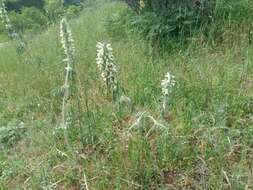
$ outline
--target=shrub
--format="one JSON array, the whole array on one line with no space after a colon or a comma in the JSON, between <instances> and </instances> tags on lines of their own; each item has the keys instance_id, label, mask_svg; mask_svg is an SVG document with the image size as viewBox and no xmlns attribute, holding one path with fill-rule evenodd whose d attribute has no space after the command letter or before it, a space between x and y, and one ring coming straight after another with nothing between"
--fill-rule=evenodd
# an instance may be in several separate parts
<instances>
[{"instance_id":1,"label":"shrub","mask_svg":"<svg viewBox=\"0 0 253 190\"><path fill-rule=\"evenodd\" d=\"M49 24L53 24L60 20L65 14L67 18L73 18L79 15L82 9L85 4L81 4L81 0L71 0L67 1L57 0L40 0L35 2L30 0L17 0L13 1L7 1L6 4L7 10L10 17L11 22L15 31L20 32L30 31L35 32L45 29ZM2 23L0 23L0 33L4 32L4 27ZM91 0L86 0L82 3L87 3Z\"/></svg>"},{"instance_id":2,"label":"shrub","mask_svg":"<svg viewBox=\"0 0 253 190\"><path fill-rule=\"evenodd\" d=\"M22 11L20 10L24 7L35 7L39 9L42 9L44 5L44 0L7 0L6 3L7 9L10 11Z\"/></svg>"},{"instance_id":3,"label":"shrub","mask_svg":"<svg viewBox=\"0 0 253 190\"><path fill-rule=\"evenodd\" d=\"M159 12L170 9L179 7L186 8L194 8L209 9L213 7L214 7L215 3L216 0L125 0L126 3L132 8L136 10L144 9L150 11Z\"/></svg>"},{"instance_id":4,"label":"shrub","mask_svg":"<svg viewBox=\"0 0 253 190\"><path fill-rule=\"evenodd\" d=\"M46 0L45 3L44 9L46 13L46 17L47 16L50 23L55 23L58 19L59 21L59 19L64 13L64 8L63 4L61 0Z\"/></svg>"},{"instance_id":5,"label":"shrub","mask_svg":"<svg viewBox=\"0 0 253 190\"><path fill-rule=\"evenodd\" d=\"M38 31L47 25L47 19L44 15L42 11L33 7L25 7L20 11L22 12L16 12L12 11L10 14L11 20L16 31L21 32L23 32L27 30L35 32L36 31Z\"/></svg>"},{"instance_id":6,"label":"shrub","mask_svg":"<svg viewBox=\"0 0 253 190\"><path fill-rule=\"evenodd\" d=\"M79 15L82 8L81 6L73 5L69 5L66 10L66 17L69 18L73 18L78 16Z\"/></svg>"},{"instance_id":7,"label":"shrub","mask_svg":"<svg viewBox=\"0 0 253 190\"><path fill-rule=\"evenodd\" d=\"M131 29L132 25L131 21L135 16L133 12L128 9L127 10L125 6L119 6L115 12L109 16L108 16L106 20L105 25L106 30L109 35L119 39L126 39Z\"/></svg>"},{"instance_id":8,"label":"shrub","mask_svg":"<svg viewBox=\"0 0 253 190\"><path fill-rule=\"evenodd\" d=\"M235 12L236 9L238 13L240 8L245 2L240 0L240 2L233 0L186 0L124 0L131 8L135 12L131 18L130 22L135 32L139 32L141 36L142 36L150 42L152 46L156 46L163 47L169 45L168 41L174 40L178 40L183 41L194 34L199 31L204 31L204 35L209 35L208 32L212 27L217 26L211 30L218 29L221 23L228 20L227 18L231 18L231 14Z\"/></svg>"},{"instance_id":9,"label":"shrub","mask_svg":"<svg viewBox=\"0 0 253 190\"><path fill-rule=\"evenodd\" d=\"M19 122L15 121L16 122L11 123L6 126L0 126L0 148L5 145L11 146L18 142L24 134L26 128L25 127L23 122Z\"/></svg>"}]
</instances>

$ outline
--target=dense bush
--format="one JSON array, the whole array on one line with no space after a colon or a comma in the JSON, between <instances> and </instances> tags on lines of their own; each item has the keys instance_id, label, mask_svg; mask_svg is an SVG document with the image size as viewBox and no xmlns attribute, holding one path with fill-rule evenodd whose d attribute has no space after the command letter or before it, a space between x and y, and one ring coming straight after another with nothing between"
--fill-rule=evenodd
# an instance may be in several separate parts
<instances>
[{"instance_id":1,"label":"dense bush","mask_svg":"<svg viewBox=\"0 0 253 190\"><path fill-rule=\"evenodd\" d=\"M17 13L13 11L10 13L10 17L12 21L12 23L15 29L15 31L23 32L27 30L34 32L36 32L40 30L45 28L47 25L47 18L43 13L43 12L38 9L34 7L23 7L20 12L17 12Z\"/></svg>"},{"instance_id":2,"label":"dense bush","mask_svg":"<svg viewBox=\"0 0 253 190\"><path fill-rule=\"evenodd\" d=\"M64 14L64 8L62 2L62 0L46 0L45 3L44 9L46 13L46 17L47 16L50 23L55 23L59 18L60 17Z\"/></svg>"},{"instance_id":3,"label":"dense bush","mask_svg":"<svg viewBox=\"0 0 253 190\"><path fill-rule=\"evenodd\" d=\"M148 11L160 12L165 10L165 11L169 9L181 7L182 8L193 8L208 9L213 8L211 7L215 5L215 1L217 0L124 0L130 7L136 10L143 9L150 10Z\"/></svg>"},{"instance_id":4,"label":"dense bush","mask_svg":"<svg viewBox=\"0 0 253 190\"><path fill-rule=\"evenodd\" d=\"M66 9L66 13L65 13L67 18L73 18L77 16L78 16L81 11L82 7L80 6L75 5L71 5L67 7L69 8Z\"/></svg>"},{"instance_id":5,"label":"dense bush","mask_svg":"<svg viewBox=\"0 0 253 190\"><path fill-rule=\"evenodd\" d=\"M53 24L57 22L63 15L67 16L68 18L72 18L78 15L82 9L83 5L87 2L90 2L90 0L35 0L37 1L31 0L6 0L6 7L9 13L12 25L14 26L15 31L20 32L30 31L31 32L37 32L42 30L46 28L49 24ZM4 32L5 28L2 22L0 24L0 33Z\"/></svg>"},{"instance_id":6,"label":"dense bush","mask_svg":"<svg viewBox=\"0 0 253 190\"><path fill-rule=\"evenodd\" d=\"M6 2L6 6L9 11L19 11L24 7L35 7L39 9L42 9L44 5L44 0L7 0Z\"/></svg>"},{"instance_id":7,"label":"dense bush","mask_svg":"<svg viewBox=\"0 0 253 190\"><path fill-rule=\"evenodd\" d=\"M132 31L140 33L145 38L153 45L163 47L169 44L168 41L175 40L185 41L188 38L201 31L208 39L211 35L219 33L219 26L231 19L231 15L240 13L246 10L241 11L242 7L246 7L246 1L226 0L151 0L124 0L133 11L129 11L116 19L115 15L108 19L115 29L116 23L120 25L125 24L126 16L128 17L128 26L130 26ZM238 20L241 17L237 16Z\"/></svg>"}]
</instances>

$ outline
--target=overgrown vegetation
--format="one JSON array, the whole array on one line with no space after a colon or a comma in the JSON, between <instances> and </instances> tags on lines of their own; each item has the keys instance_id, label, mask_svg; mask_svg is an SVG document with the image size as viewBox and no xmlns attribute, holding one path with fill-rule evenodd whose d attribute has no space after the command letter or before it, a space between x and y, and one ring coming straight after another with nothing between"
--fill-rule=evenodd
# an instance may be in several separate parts
<instances>
[{"instance_id":1,"label":"overgrown vegetation","mask_svg":"<svg viewBox=\"0 0 253 190\"><path fill-rule=\"evenodd\" d=\"M0 47L0 189L158 189L253 189L253 68L252 25L248 24L252 17L252 2L245 0L237 0L237 8L228 11L221 21L212 21L209 25L208 33L214 35L216 25L219 29L218 39L209 41L202 25L194 35L174 36L169 33L167 38L156 35L154 43L147 43L143 28L153 27L153 22L136 22L149 14L152 19L156 18L156 13L147 9L145 2L141 12L132 12L124 2L97 0L84 9L77 18L53 24L43 33L31 36L24 35L29 56L25 54L20 55L16 50L15 43L9 42ZM173 52L166 48L167 43L174 47ZM64 83L65 76L71 76L68 81ZM179 43L186 39L188 44ZM24 60L29 60L29 64L25 64ZM115 92L118 98L112 97ZM70 94L65 89L71 89ZM155 47L159 47L158 54Z\"/></svg>"},{"instance_id":2,"label":"overgrown vegetation","mask_svg":"<svg viewBox=\"0 0 253 190\"><path fill-rule=\"evenodd\" d=\"M120 15L112 15L111 20L112 24L121 27L125 24L127 29L134 33L138 33L149 42L151 46L158 48L167 48L174 40L178 43L186 43L189 37L197 36L201 33L205 41L213 42L218 40L224 31L221 30L226 26L231 27L232 22L241 22L241 19L250 23L250 20L245 19L246 15L251 15L251 1L221 0L148 0L125 0L131 9L132 10L127 10L127 13L122 14L122 12L117 13Z\"/></svg>"},{"instance_id":3,"label":"overgrown vegetation","mask_svg":"<svg viewBox=\"0 0 253 190\"><path fill-rule=\"evenodd\" d=\"M65 15L69 18L73 18L79 15L79 14L82 9L90 0L74 0L70 1L54 0L14 0L16 1L10 0L2 0L5 2L6 8L9 12L10 19L13 24L14 28L17 32L38 32L43 30L47 28L49 24L54 24L59 21L62 16ZM0 32L4 32L4 26L0 23Z\"/></svg>"}]
</instances>

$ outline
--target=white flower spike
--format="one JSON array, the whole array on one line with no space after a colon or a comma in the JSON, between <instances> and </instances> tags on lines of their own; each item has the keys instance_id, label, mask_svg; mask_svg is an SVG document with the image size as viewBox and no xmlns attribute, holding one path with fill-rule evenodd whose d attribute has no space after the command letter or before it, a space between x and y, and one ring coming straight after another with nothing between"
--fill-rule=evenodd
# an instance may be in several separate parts
<instances>
[{"instance_id":1,"label":"white flower spike","mask_svg":"<svg viewBox=\"0 0 253 190\"><path fill-rule=\"evenodd\" d=\"M66 64L65 71L66 69L65 80L63 87L64 93L62 107L62 128L67 128L68 123L67 120L66 116L67 112L67 103L70 93L70 83L69 85L71 78L73 81L74 77L74 73L75 53L75 49L74 42L71 31L66 19L64 18L63 18L60 23L60 35L62 47L64 51L64 55L65 57L62 61Z\"/></svg>"},{"instance_id":2,"label":"white flower spike","mask_svg":"<svg viewBox=\"0 0 253 190\"><path fill-rule=\"evenodd\" d=\"M166 108L166 104L167 98L169 95L172 89L175 85L176 84L175 77L168 72L167 72L164 79L161 82L162 91L163 97L163 110L164 112Z\"/></svg>"},{"instance_id":3,"label":"white flower spike","mask_svg":"<svg viewBox=\"0 0 253 190\"><path fill-rule=\"evenodd\" d=\"M116 65L114 63L113 48L112 50L111 44L98 42L96 48L97 46L97 55L96 62L99 69L100 70L102 79L107 87L108 90L113 92L117 90L117 73L118 73Z\"/></svg>"}]
</instances>

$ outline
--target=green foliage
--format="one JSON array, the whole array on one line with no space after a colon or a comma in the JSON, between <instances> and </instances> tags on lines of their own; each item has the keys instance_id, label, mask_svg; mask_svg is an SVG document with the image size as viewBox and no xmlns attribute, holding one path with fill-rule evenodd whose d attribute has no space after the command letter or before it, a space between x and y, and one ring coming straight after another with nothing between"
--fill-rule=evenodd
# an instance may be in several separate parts
<instances>
[{"instance_id":1,"label":"green foliage","mask_svg":"<svg viewBox=\"0 0 253 190\"><path fill-rule=\"evenodd\" d=\"M47 24L47 20L46 16L44 16L43 12L36 8L32 7L25 7L23 8L22 8L21 12L14 12L14 11L10 13L10 18L13 25L16 31L23 33L23 32L28 31L36 32L46 28Z\"/></svg>"},{"instance_id":2,"label":"green foliage","mask_svg":"<svg viewBox=\"0 0 253 190\"><path fill-rule=\"evenodd\" d=\"M35 0L37 1L33 0L6 0L6 5L8 10L11 11L20 11L22 8L27 7L35 7L39 9L42 9L44 5L44 0Z\"/></svg>"},{"instance_id":3,"label":"green foliage","mask_svg":"<svg viewBox=\"0 0 253 190\"><path fill-rule=\"evenodd\" d=\"M1 146L7 145L12 146L16 144L21 138L25 130L24 123L20 122L16 122L12 123L7 124L9 125L4 126L0 126L0 145L0 149L4 147Z\"/></svg>"},{"instance_id":4,"label":"green foliage","mask_svg":"<svg viewBox=\"0 0 253 190\"><path fill-rule=\"evenodd\" d=\"M134 18L134 13L132 12L124 6L118 6L120 7L116 10L106 18L105 26L108 34L113 37L116 38L120 39L125 38L129 35L129 33L133 32L131 29L133 28L131 23L133 16Z\"/></svg>"},{"instance_id":5,"label":"green foliage","mask_svg":"<svg viewBox=\"0 0 253 190\"><path fill-rule=\"evenodd\" d=\"M66 13L65 14L67 18L72 19L70 18L74 18L78 16L79 16L80 13L82 8L81 6L73 5L69 5L66 9Z\"/></svg>"},{"instance_id":6,"label":"green foliage","mask_svg":"<svg viewBox=\"0 0 253 190\"><path fill-rule=\"evenodd\" d=\"M55 24L64 15L69 18L73 18L79 15L79 14L82 9L80 2L74 1L70 1L63 3L63 0L55 0L35 1L31 1L27 0L25 1L7 1L6 5L8 9L12 25L14 26L15 31L23 33L24 32L38 32L47 28L51 24ZM1 21L0 26L0 33L4 32L5 29ZM85 3L89 3L86 0Z\"/></svg>"},{"instance_id":7,"label":"green foliage","mask_svg":"<svg viewBox=\"0 0 253 190\"><path fill-rule=\"evenodd\" d=\"M231 19L239 21L242 16L241 14L250 14L249 1L237 1L203 0L204 1L196 0L197 1L189 0L185 1L147 0L143 0L143 7L141 7L139 1L134 1L126 1L133 8L135 14L129 12L128 15L132 15L131 17L123 15L111 25L121 25L125 23L120 21L121 20L129 19L127 24L131 26L131 30L135 33L138 33L150 43L154 47L165 47L173 41L187 41L188 37L192 37L197 33L202 33L208 39L216 40L221 34L221 26L231 21Z\"/></svg>"},{"instance_id":8,"label":"green foliage","mask_svg":"<svg viewBox=\"0 0 253 190\"><path fill-rule=\"evenodd\" d=\"M253 47L248 36L252 26L246 22L253 19L252 14L238 10L237 15L248 15L240 18L240 22L231 17L227 24L221 27L221 42L210 45L203 40L203 33L197 34L193 38L189 38L187 48L178 43L170 42L176 47L172 52L165 49L158 54L149 54L145 40L135 38L132 34L137 31L131 24L134 13L128 14L129 10L122 3L101 0L92 7L85 9L78 19L69 20L76 49L76 74L78 93L68 100L75 105L69 112L71 127L64 131L58 131L61 115L61 87L64 76L64 67L61 63L62 51L59 41L59 27L51 27L44 33L31 37L27 35L28 47L33 64L21 64L20 57L11 43L0 49L0 127L1 132L0 171L0 189L85 189L85 182L90 189L195 189L253 189L253 178L252 174L253 158L252 146L253 142L253 106L252 102L253 90ZM96 62L96 42L107 39L113 46L115 60L120 69L118 79L134 106L132 111L120 109L113 103L108 98L98 77L98 72ZM177 84L169 98L167 111L161 120L166 127L162 130L152 130L149 136L145 135L153 125L152 119L144 119L139 122L139 127L128 130L136 120L137 113L146 111L156 119L160 117L159 109L161 102L161 81L168 70L174 74ZM110 15L114 29L110 30L110 25L104 21ZM22 128L19 121L30 127ZM65 131L68 142L63 138ZM115 21L123 24L121 28ZM124 20L118 19L125 15Z\"/></svg>"},{"instance_id":9,"label":"green foliage","mask_svg":"<svg viewBox=\"0 0 253 190\"><path fill-rule=\"evenodd\" d=\"M46 13L46 15L48 18L50 23L54 23L61 18L61 17L64 13L64 7L62 1L63 0L46 0L45 3L44 9Z\"/></svg>"}]
</instances>

